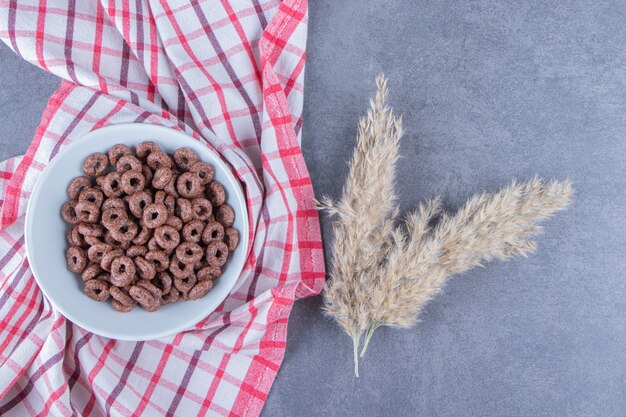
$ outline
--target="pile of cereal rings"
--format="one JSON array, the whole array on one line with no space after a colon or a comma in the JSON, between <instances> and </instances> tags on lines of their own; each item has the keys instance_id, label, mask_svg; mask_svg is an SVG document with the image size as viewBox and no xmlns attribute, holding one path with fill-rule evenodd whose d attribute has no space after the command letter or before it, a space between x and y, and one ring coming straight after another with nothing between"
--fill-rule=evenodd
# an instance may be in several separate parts
<instances>
[{"instance_id":1,"label":"pile of cereal rings","mask_svg":"<svg viewBox=\"0 0 626 417\"><path fill-rule=\"evenodd\" d=\"M66 252L67 268L82 277L85 294L94 300L105 301L111 298L113 309L128 313L138 305L150 312L158 310L161 306L178 301L196 300L206 295L220 275L229 255L239 244L239 234L233 227L235 212L226 202L226 194L222 185L213 179L214 170L212 166L200 160L197 154L189 148L180 148L171 155L164 152L156 143L148 141L137 144L135 151L124 144L117 144L106 153L95 153L86 158L83 165L84 176L73 178L68 189L69 200L61 208L62 219L71 225L66 237L70 246Z\"/></svg>"}]
</instances>

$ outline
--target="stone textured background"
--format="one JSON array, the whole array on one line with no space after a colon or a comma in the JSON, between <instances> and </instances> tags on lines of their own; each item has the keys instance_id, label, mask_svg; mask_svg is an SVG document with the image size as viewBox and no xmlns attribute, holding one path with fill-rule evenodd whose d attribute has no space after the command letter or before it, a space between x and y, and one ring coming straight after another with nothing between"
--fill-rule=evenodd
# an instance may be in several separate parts
<instances>
[{"instance_id":1,"label":"stone textured background","mask_svg":"<svg viewBox=\"0 0 626 417\"><path fill-rule=\"evenodd\" d=\"M365 111L377 74L384 71L389 77L392 104L404 117L406 130L397 179L403 209L409 210L421 200L441 193L449 210L455 210L473 193L500 188L514 178L526 179L536 175L571 179L578 191L573 207L548 222L536 255L506 263L493 263L452 280L443 293L427 306L421 324L412 330L377 330L357 380L352 373L350 339L320 313L320 296L298 302L292 312L285 360L263 413L268 417L327 416L626 416L626 123L626 9L621 1L515 1L311 0L303 148L317 194L339 195L353 146L357 119ZM4 45L0 45L0 157L4 158L25 152L49 95L59 84L56 79L17 59ZM329 223L323 218L324 235L329 238Z\"/></svg>"}]
</instances>

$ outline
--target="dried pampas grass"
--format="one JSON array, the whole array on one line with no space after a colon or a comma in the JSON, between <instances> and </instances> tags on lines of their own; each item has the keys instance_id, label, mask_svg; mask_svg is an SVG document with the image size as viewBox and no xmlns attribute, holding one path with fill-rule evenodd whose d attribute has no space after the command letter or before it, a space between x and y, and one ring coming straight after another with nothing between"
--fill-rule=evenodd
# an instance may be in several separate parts
<instances>
[{"instance_id":1,"label":"dried pampas grass","mask_svg":"<svg viewBox=\"0 0 626 417\"><path fill-rule=\"evenodd\" d=\"M439 198L434 198L403 219L398 219L394 181L400 139L403 133L402 122L385 104L388 92L386 79L380 75L377 79L377 93L366 115L359 122L356 146L350 166L350 172L339 202L325 197L318 206L333 216L334 243L330 277L324 288L324 309L329 316L333 317L353 340L355 376L358 376L358 350L362 344L361 357L365 354L372 335L379 326L409 327L417 323L424 305L437 294L450 276L461 273L492 259L506 260L513 255L525 255L535 250L535 243L531 238L542 230L537 223L567 206L573 194L571 183L555 181L545 182L537 178L525 183L516 182L496 193L479 195L472 198L454 216L444 212Z\"/></svg>"}]
</instances>

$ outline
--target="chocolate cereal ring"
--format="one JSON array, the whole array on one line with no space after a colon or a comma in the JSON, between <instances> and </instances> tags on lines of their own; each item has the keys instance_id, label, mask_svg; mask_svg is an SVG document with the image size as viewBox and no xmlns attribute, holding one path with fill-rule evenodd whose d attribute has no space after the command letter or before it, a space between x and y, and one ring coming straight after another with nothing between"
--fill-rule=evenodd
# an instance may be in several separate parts
<instances>
[{"instance_id":1,"label":"chocolate cereal ring","mask_svg":"<svg viewBox=\"0 0 626 417\"><path fill-rule=\"evenodd\" d=\"M138 245L144 245L149 241L152 236L152 230L146 227L141 227L141 229L137 235L132 241L133 244Z\"/></svg>"},{"instance_id":2,"label":"chocolate cereal ring","mask_svg":"<svg viewBox=\"0 0 626 417\"><path fill-rule=\"evenodd\" d=\"M217 279L221 274L221 269L216 266L212 266L208 265L198 270L196 274L198 281L213 280Z\"/></svg>"},{"instance_id":3,"label":"chocolate cereal ring","mask_svg":"<svg viewBox=\"0 0 626 417\"><path fill-rule=\"evenodd\" d=\"M128 155L132 155L132 150L127 145L121 144L115 144L107 153L109 161L112 166L116 166L119 159L123 156Z\"/></svg>"},{"instance_id":4,"label":"chocolate cereal ring","mask_svg":"<svg viewBox=\"0 0 626 417\"><path fill-rule=\"evenodd\" d=\"M175 229L179 231L183 229L183 223L181 219L176 216L170 216L167 221L166 224L171 226L175 228Z\"/></svg>"},{"instance_id":5,"label":"chocolate cereal ring","mask_svg":"<svg viewBox=\"0 0 626 417\"><path fill-rule=\"evenodd\" d=\"M110 295L109 288L110 287L109 283L103 280L99 279L92 279L85 282L84 287L84 293L89 297L96 301L104 301L108 299Z\"/></svg>"},{"instance_id":6,"label":"chocolate cereal ring","mask_svg":"<svg viewBox=\"0 0 626 417\"><path fill-rule=\"evenodd\" d=\"M190 166L189 172L193 173L199 177L203 185L209 184L212 181L214 173L214 168L210 164L200 161L199 161Z\"/></svg>"},{"instance_id":7,"label":"chocolate cereal ring","mask_svg":"<svg viewBox=\"0 0 626 417\"><path fill-rule=\"evenodd\" d=\"M154 203L147 206L146 207L143 212L143 222L147 228L154 229L164 224L167 220L168 216L168 212L166 206L163 204Z\"/></svg>"},{"instance_id":8,"label":"chocolate cereal ring","mask_svg":"<svg viewBox=\"0 0 626 417\"><path fill-rule=\"evenodd\" d=\"M161 150L160 146L154 142L150 141L146 141L139 143L136 147L136 151L137 155L140 159L144 160L153 152L160 152Z\"/></svg>"},{"instance_id":9,"label":"chocolate cereal ring","mask_svg":"<svg viewBox=\"0 0 626 417\"><path fill-rule=\"evenodd\" d=\"M109 160L106 154L98 152L91 155L86 158L83 164L83 170L86 175L94 177L99 176L105 172L109 165Z\"/></svg>"},{"instance_id":10,"label":"chocolate cereal ring","mask_svg":"<svg viewBox=\"0 0 626 417\"><path fill-rule=\"evenodd\" d=\"M180 235L178 231L172 226L168 225L163 225L155 229L154 234L154 238L157 244L162 248L168 250L173 250L179 245L180 241Z\"/></svg>"},{"instance_id":11,"label":"chocolate cereal ring","mask_svg":"<svg viewBox=\"0 0 626 417\"><path fill-rule=\"evenodd\" d=\"M141 171L130 170L123 173L121 180L121 185L122 189L126 194L131 195L143 190L146 183L145 178L141 172Z\"/></svg>"},{"instance_id":12,"label":"chocolate cereal ring","mask_svg":"<svg viewBox=\"0 0 626 417\"><path fill-rule=\"evenodd\" d=\"M169 270L174 277L183 278L188 276L193 273L194 268L194 264L186 264L181 261L175 256L173 256L170 261Z\"/></svg>"},{"instance_id":13,"label":"chocolate cereal ring","mask_svg":"<svg viewBox=\"0 0 626 417\"><path fill-rule=\"evenodd\" d=\"M156 273L155 267L153 263L140 256L139 256L134 259L137 273L140 278L149 280L155 277Z\"/></svg>"},{"instance_id":14,"label":"chocolate cereal ring","mask_svg":"<svg viewBox=\"0 0 626 417\"><path fill-rule=\"evenodd\" d=\"M195 198L191 201L193 216L197 219L203 221L208 221L212 219L213 215L212 213L213 209L211 204L209 200L204 198Z\"/></svg>"},{"instance_id":15,"label":"chocolate cereal ring","mask_svg":"<svg viewBox=\"0 0 626 417\"><path fill-rule=\"evenodd\" d=\"M174 154L174 159L177 165L180 169L184 171L188 171L199 159L198 155L192 149L185 147L176 150Z\"/></svg>"},{"instance_id":16,"label":"chocolate cereal ring","mask_svg":"<svg viewBox=\"0 0 626 417\"><path fill-rule=\"evenodd\" d=\"M78 201L87 201L95 204L100 208L104 199L104 195L100 188L93 187L89 187L91 188L86 188L81 191L78 198Z\"/></svg>"},{"instance_id":17,"label":"chocolate cereal ring","mask_svg":"<svg viewBox=\"0 0 626 417\"><path fill-rule=\"evenodd\" d=\"M229 227L233 225L235 218L235 213L231 206L227 205L228 204L224 204L217 208L215 215L215 219L225 227Z\"/></svg>"},{"instance_id":18,"label":"chocolate cereal ring","mask_svg":"<svg viewBox=\"0 0 626 417\"><path fill-rule=\"evenodd\" d=\"M85 237L89 236L98 237L103 236L104 232L104 229L102 225L95 223L88 223L80 222L76 227L79 233Z\"/></svg>"},{"instance_id":19,"label":"chocolate cereal ring","mask_svg":"<svg viewBox=\"0 0 626 417\"><path fill-rule=\"evenodd\" d=\"M101 219L102 224L107 228L110 229L119 227L127 221L128 221L128 216L125 210L121 208L110 208L103 211Z\"/></svg>"},{"instance_id":20,"label":"chocolate cereal ring","mask_svg":"<svg viewBox=\"0 0 626 417\"><path fill-rule=\"evenodd\" d=\"M165 305L176 302L180 299L180 293L177 289L172 287L170 291L168 293L163 295L161 299L161 305Z\"/></svg>"},{"instance_id":21,"label":"chocolate cereal ring","mask_svg":"<svg viewBox=\"0 0 626 417\"><path fill-rule=\"evenodd\" d=\"M136 266L132 259L126 256L120 256L113 260L110 267L111 277L111 283L118 287L123 287L132 283L135 278L136 270Z\"/></svg>"},{"instance_id":22,"label":"chocolate cereal ring","mask_svg":"<svg viewBox=\"0 0 626 417\"><path fill-rule=\"evenodd\" d=\"M124 252L120 249L115 249L111 251L104 254L100 263L101 268L106 271L109 272L111 271L111 265L113 261L114 260L119 257L124 256Z\"/></svg>"},{"instance_id":23,"label":"chocolate cereal ring","mask_svg":"<svg viewBox=\"0 0 626 417\"><path fill-rule=\"evenodd\" d=\"M176 249L176 257L182 262L186 264L194 264L200 260L203 255L203 251L201 247L196 243L188 242L184 242L179 245Z\"/></svg>"},{"instance_id":24,"label":"chocolate cereal ring","mask_svg":"<svg viewBox=\"0 0 626 417\"><path fill-rule=\"evenodd\" d=\"M129 295L126 289L114 286L110 287L110 293L112 298L120 303L125 306L129 307L133 307L136 305L136 301Z\"/></svg>"},{"instance_id":25,"label":"chocolate cereal ring","mask_svg":"<svg viewBox=\"0 0 626 417\"><path fill-rule=\"evenodd\" d=\"M84 200L86 201L79 201L74 208L77 217L79 221L89 223L94 223L98 222L100 215L100 210L98 206L94 203Z\"/></svg>"},{"instance_id":26,"label":"chocolate cereal ring","mask_svg":"<svg viewBox=\"0 0 626 417\"><path fill-rule=\"evenodd\" d=\"M208 185L206 189L206 196L215 208L216 207L223 205L226 199L226 192L221 184L215 181L211 181Z\"/></svg>"},{"instance_id":27,"label":"chocolate cereal ring","mask_svg":"<svg viewBox=\"0 0 626 417\"><path fill-rule=\"evenodd\" d=\"M141 172L142 168L142 164L135 156L129 155L125 155L120 157L116 164L116 168L119 173L122 174L128 171L132 170Z\"/></svg>"},{"instance_id":28,"label":"chocolate cereal ring","mask_svg":"<svg viewBox=\"0 0 626 417\"><path fill-rule=\"evenodd\" d=\"M192 206L190 201L184 198L179 198L176 200L175 215L178 217L185 223L186 223L194 219L193 211Z\"/></svg>"},{"instance_id":29,"label":"chocolate cereal ring","mask_svg":"<svg viewBox=\"0 0 626 417\"><path fill-rule=\"evenodd\" d=\"M201 196L204 190L204 186L201 180L198 176L194 174L189 172L185 172L178 177L176 181L176 189L179 194L183 197L188 198L192 198L196 197Z\"/></svg>"},{"instance_id":30,"label":"chocolate cereal ring","mask_svg":"<svg viewBox=\"0 0 626 417\"><path fill-rule=\"evenodd\" d=\"M140 287L148 291L155 299L160 300L160 299L162 295L161 290L151 282L152 281L142 279L138 281L135 285L135 286Z\"/></svg>"},{"instance_id":31,"label":"chocolate cereal ring","mask_svg":"<svg viewBox=\"0 0 626 417\"><path fill-rule=\"evenodd\" d=\"M118 249L124 250L128 249L131 245L132 241L121 241L117 239L113 236L112 232L107 230L105 233L104 238L105 243L107 243Z\"/></svg>"},{"instance_id":32,"label":"chocolate cereal ring","mask_svg":"<svg viewBox=\"0 0 626 417\"><path fill-rule=\"evenodd\" d=\"M148 253L148 249L146 246L140 245L134 245L129 247L126 251L126 256L133 258L139 256L144 256Z\"/></svg>"},{"instance_id":33,"label":"chocolate cereal ring","mask_svg":"<svg viewBox=\"0 0 626 417\"><path fill-rule=\"evenodd\" d=\"M100 184L105 195L110 198L113 197L119 197L123 195L123 191L121 187L121 174L118 172L111 172L105 176L104 176Z\"/></svg>"},{"instance_id":34,"label":"chocolate cereal ring","mask_svg":"<svg viewBox=\"0 0 626 417\"><path fill-rule=\"evenodd\" d=\"M151 169L155 171L156 176L156 171L160 168L171 168L171 161L166 153L161 151L159 152L153 152L148 155L147 160L147 164Z\"/></svg>"},{"instance_id":35,"label":"chocolate cereal ring","mask_svg":"<svg viewBox=\"0 0 626 417\"><path fill-rule=\"evenodd\" d=\"M66 252L66 260L68 269L72 272L80 273L84 270L87 265L87 257L83 249L76 246L70 246Z\"/></svg>"},{"instance_id":36,"label":"chocolate cereal ring","mask_svg":"<svg viewBox=\"0 0 626 417\"><path fill-rule=\"evenodd\" d=\"M227 245L221 241L214 241L209 243L206 249L206 259L209 265L221 267L225 264L229 253Z\"/></svg>"},{"instance_id":37,"label":"chocolate cereal ring","mask_svg":"<svg viewBox=\"0 0 626 417\"><path fill-rule=\"evenodd\" d=\"M172 283L173 281L171 275L166 271L160 273L154 278L150 281L161 291L162 296L168 294L172 288Z\"/></svg>"},{"instance_id":38,"label":"chocolate cereal ring","mask_svg":"<svg viewBox=\"0 0 626 417\"><path fill-rule=\"evenodd\" d=\"M71 200L77 200L80 194L84 189L92 187L92 183L90 178L86 176L81 176L73 178L68 187L68 194Z\"/></svg>"},{"instance_id":39,"label":"chocolate cereal ring","mask_svg":"<svg viewBox=\"0 0 626 417\"><path fill-rule=\"evenodd\" d=\"M132 311L136 306L137 303L128 306L123 304L116 300L112 300L112 306L116 311L124 313Z\"/></svg>"},{"instance_id":40,"label":"chocolate cereal ring","mask_svg":"<svg viewBox=\"0 0 626 417\"><path fill-rule=\"evenodd\" d=\"M179 175L174 172L173 173L172 178L165 188L164 189L164 190L167 194L172 196L176 198L180 197L179 196L178 192L176 190L176 181L178 176Z\"/></svg>"},{"instance_id":41,"label":"chocolate cereal ring","mask_svg":"<svg viewBox=\"0 0 626 417\"><path fill-rule=\"evenodd\" d=\"M145 208L149 205L153 203L153 196L146 190L135 193L128 198L128 204L130 212L137 218L142 218L143 212Z\"/></svg>"},{"instance_id":42,"label":"chocolate cereal ring","mask_svg":"<svg viewBox=\"0 0 626 417\"><path fill-rule=\"evenodd\" d=\"M87 250L87 255L90 261L94 262L99 264L102 260L104 255L109 252L113 250L113 246L109 244L105 243L100 243L92 246Z\"/></svg>"},{"instance_id":43,"label":"chocolate cereal ring","mask_svg":"<svg viewBox=\"0 0 626 417\"><path fill-rule=\"evenodd\" d=\"M183 240L187 242L197 243L201 240L203 232L205 228L205 223L201 221L196 219L191 221L184 225L182 230Z\"/></svg>"},{"instance_id":44,"label":"chocolate cereal ring","mask_svg":"<svg viewBox=\"0 0 626 417\"><path fill-rule=\"evenodd\" d=\"M74 226L66 232L66 239L68 243L72 246L78 246L82 248L82 247L86 246L86 243L83 236L78 230L77 226Z\"/></svg>"},{"instance_id":45,"label":"chocolate cereal ring","mask_svg":"<svg viewBox=\"0 0 626 417\"><path fill-rule=\"evenodd\" d=\"M80 222L77 214L75 208L76 203L67 201L63 204L61 208L61 215L64 221L70 224L74 225Z\"/></svg>"},{"instance_id":46,"label":"chocolate cereal ring","mask_svg":"<svg viewBox=\"0 0 626 417\"><path fill-rule=\"evenodd\" d=\"M99 265L99 264L95 263L91 263L84 269L81 275L82 280L85 282L89 280L94 279L100 275L103 271Z\"/></svg>"},{"instance_id":47,"label":"chocolate cereal ring","mask_svg":"<svg viewBox=\"0 0 626 417\"><path fill-rule=\"evenodd\" d=\"M219 241L223 240L225 234L224 227L220 223L216 221L211 221L213 222L208 223L205 228L202 234L202 242L207 245L213 241Z\"/></svg>"},{"instance_id":48,"label":"chocolate cereal ring","mask_svg":"<svg viewBox=\"0 0 626 417\"><path fill-rule=\"evenodd\" d=\"M142 165L142 174L143 174L146 181L146 184L150 184L153 178L153 171L146 165Z\"/></svg>"},{"instance_id":49,"label":"chocolate cereal ring","mask_svg":"<svg viewBox=\"0 0 626 417\"><path fill-rule=\"evenodd\" d=\"M205 296L212 288L213 284L211 280L206 280L198 282L190 291L188 295L190 300L196 300L201 298Z\"/></svg>"},{"instance_id":50,"label":"chocolate cereal ring","mask_svg":"<svg viewBox=\"0 0 626 417\"><path fill-rule=\"evenodd\" d=\"M96 244L105 243L102 239L102 235L101 237L86 235L83 237L87 246L92 246Z\"/></svg>"},{"instance_id":51,"label":"chocolate cereal ring","mask_svg":"<svg viewBox=\"0 0 626 417\"><path fill-rule=\"evenodd\" d=\"M238 245L239 241L239 234L237 230L231 227L225 230L224 241L228 248L229 252L231 252L235 250Z\"/></svg>"},{"instance_id":52,"label":"chocolate cereal ring","mask_svg":"<svg viewBox=\"0 0 626 417\"><path fill-rule=\"evenodd\" d=\"M120 208L126 211L126 203L123 199L119 198L109 198L105 200L104 201L101 206L101 210L105 211L106 210L112 208Z\"/></svg>"},{"instance_id":53,"label":"chocolate cereal ring","mask_svg":"<svg viewBox=\"0 0 626 417\"><path fill-rule=\"evenodd\" d=\"M167 195L163 190L158 190L154 195L154 203L164 204L165 199Z\"/></svg>"},{"instance_id":54,"label":"chocolate cereal ring","mask_svg":"<svg viewBox=\"0 0 626 417\"><path fill-rule=\"evenodd\" d=\"M164 204L166 207L170 216L175 216L176 199L174 196L168 195L167 196L164 201Z\"/></svg>"},{"instance_id":55,"label":"chocolate cereal ring","mask_svg":"<svg viewBox=\"0 0 626 417\"><path fill-rule=\"evenodd\" d=\"M167 255L164 251L156 250L151 250L146 254L145 259L153 263L155 268L156 272L162 272L168 269L169 265L169 259Z\"/></svg>"},{"instance_id":56,"label":"chocolate cereal ring","mask_svg":"<svg viewBox=\"0 0 626 417\"><path fill-rule=\"evenodd\" d=\"M173 282L174 287L180 291L184 294L187 293L196 285L197 281L196 275L192 273L184 277L174 277Z\"/></svg>"},{"instance_id":57,"label":"chocolate cereal ring","mask_svg":"<svg viewBox=\"0 0 626 417\"><path fill-rule=\"evenodd\" d=\"M149 251L162 250L167 250L159 246L155 238L153 236L148 242L147 246Z\"/></svg>"},{"instance_id":58,"label":"chocolate cereal ring","mask_svg":"<svg viewBox=\"0 0 626 417\"><path fill-rule=\"evenodd\" d=\"M171 169L167 167L160 167L155 170L151 184L154 188L159 189L164 189L171 180L173 175Z\"/></svg>"},{"instance_id":59,"label":"chocolate cereal ring","mask_svg":"<svg viewBox=\"0 0 626 417\"><path fill-rule=\"evenodd\" d=\"M111 236L116 240L120 242L131 242L135 238L137 234L139 229L136 223L135 223L130 220L128 220L115 228L110 229Z\"/></svg>"},{"instance_id":60,"label":"chocolate cereal ring","mask_svg":"<svg viewBox=\"0 0 626 417\"><path fill-rule=\"evenodd\" d=\"M149 291L141 287L135 286L131 286L129 291L129 295L143 308L147 311L151 312L155 311L159 309L160 305L159 299L155 298Z\"/></svg>"}]
</instances>

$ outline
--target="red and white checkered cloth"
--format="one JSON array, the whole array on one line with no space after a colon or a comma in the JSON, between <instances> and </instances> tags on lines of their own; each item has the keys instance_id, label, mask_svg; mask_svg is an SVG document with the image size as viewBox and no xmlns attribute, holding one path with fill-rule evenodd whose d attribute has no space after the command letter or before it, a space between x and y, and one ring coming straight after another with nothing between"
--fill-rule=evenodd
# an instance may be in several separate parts
<instances>
[{"instance_id":1,"label":"red and white checkered cloth","mask_svg":"<svg viewBox=\"0 0 626 417\"><path fill-rule=\"evenodd\" d=\"M63 78L62 87L52 95L28 154L0 163L0 401L0 415L126 415L259 415L284 355L288 316L295 299L319 293L324 277L322 246L310 179L300 149L307 14L307 0L215 0L200 2L177 0L0 0L0 38L24 59ZM225 303L193 329L166 339L138 343L117 341L93 335L65 320L44 298L33 279L25 254L23 229L25 209L32 187L48 162L72 140L99 126L126 122L153 123L181 129L214 147L232 167L246 188L251 228L251 252L242 275Z\"/></svg>"}]
</instances>

